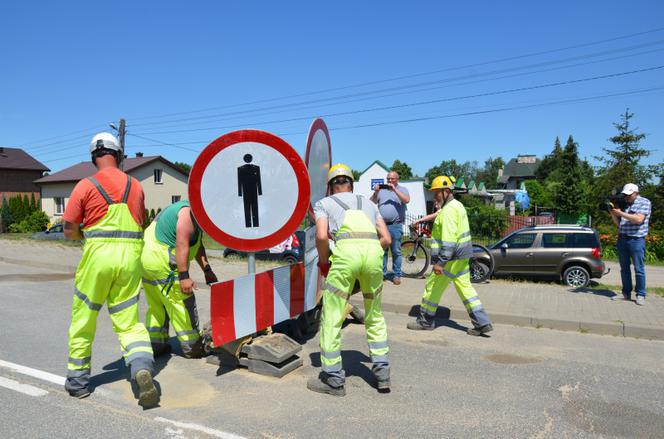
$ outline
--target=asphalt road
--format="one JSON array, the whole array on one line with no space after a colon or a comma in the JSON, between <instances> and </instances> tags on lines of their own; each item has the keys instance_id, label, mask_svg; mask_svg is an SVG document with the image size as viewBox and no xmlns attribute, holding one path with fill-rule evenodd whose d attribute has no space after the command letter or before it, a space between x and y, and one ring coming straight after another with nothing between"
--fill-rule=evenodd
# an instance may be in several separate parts
<instances>
[{"instance_id":1,"label":"asphalt road","mask_svg":"<svg viewBox=\"0 0 664 439\"><path fill-rule=\"evenodd\" d=\"M318 372L317 337L303 345L304 366L282 379L266 378L240 370L223 373L203 360L187 360L177 355L159 361L157 380L162 392L161 407L144 411L136 403L106 309L101 312L93 352L93 396L81 401L71 398L57 382L66 374L67 336L72 296L70 274L0 263L0 289L4 301L0 311L0 436L23 438L94 436L113 438L139 437L143 438L244 437L505 437L516 438L605 437L664 438L664 342L650 341L497 325L492 338L469 337L455 321L432 332L421 333L405 330L407 316L387 314L393 369L391 394L379 394L373 387L362 325L350 324L344 329L343 359L348 375L347 396L340 399L307 391L305 381ZM44 377L32 370L15 371L23 366L56 375ZM206 301L201 300L203 316Z\"/></svg>"}]
</instances>

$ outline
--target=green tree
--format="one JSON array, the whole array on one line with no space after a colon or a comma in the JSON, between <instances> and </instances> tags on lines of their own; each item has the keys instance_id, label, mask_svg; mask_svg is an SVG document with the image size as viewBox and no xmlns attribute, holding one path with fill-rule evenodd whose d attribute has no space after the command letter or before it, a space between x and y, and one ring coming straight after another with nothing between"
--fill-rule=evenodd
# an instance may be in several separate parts
<instances>
[{"instance_id":1,"label":"green tree","mask_svg":"<svg viewBox=\"0 0 664 439\"><path fill-rule=\"evenodd\" d=\"M360 171L354 169L350 171L352 172L354 181L357 182L359 179L361 174Z\"/></svg>"},{"instance_id":2,"label":"green tree","mask_svg":"<svg viewBox=\"0 0 664 439\"><path fill-rule=\"evenodd\" d=\"M552 197L546 186L537 180L528 180L524 183L530 199L530 209L533 214L539 213L542 209L551 210L553 209L553 202Z\"/></svg>"},{"instance_id":3,"label":"green tree","mask_svg":"<svg viewBox=\"0 0 664 439\"><path fill-rule=\"evenodd\" d=\"M636 132L630 124L634 114L627 109L621 116L620 122L612 124L619 132L608 140L616 147L612 148L603 148L605 155L596 157L601 164L598 169L599 179L598 189L608 192L613 188L618 188L625 184L630 182L642 185L646 184L649 179L648 169L639 163L642 159L650 155L651 151L642 147L641 142L646 138L645 134Z\"/></svg>"},{"instance_id":4,"label":"green tree","mask_svg":"<svg viewBox=\"0 0 664 439\"><path fill-rule=\"evenodd\" d=\"M395 160L391 166L390 170L398 173L401 180L408 180L412 179L413 175L411 167L407 163L399 161L400 160Z\"/></svg>"},{"instance_id":5,"label":"green tree","mask_svg":"<svg viewBox=\"0 0 664 439\"><path fill-rule=\"evenodd\" d=\"M189 174L192 166L186 163L177 161L173 163L187 174Z\"/></svg>"},{"instance_id":6,"label":"green tree","mask_svg":"<svg viewBox=\"0 0 664 439\"><path fill-rule=\"evenodd\" d=\"M557 191L554 197L554 202L557 209L561 212L569 214L579 214L585 212L587 205L585 197L580 161L578 155L578 145L570 134L566 145L560 157L560 168L555 170L551 175L555 175L561 184L561 190Z\"/></svg>"},{"instance_id":7,"label":"green tree","mask_svg":"<svg viewBox=\"0 0 664 439\"><path fill-rule=\"evenodd\" d=\"M11 214L10 208L7 199L3 197L2 200L2 205L0 209L0 232L5 232L13 220Z\"/></svg>"},{"instance_id":8,"label":"green tree","mask_svg":"<svg viewBox=\"0 0 664 439\"><path fill-rule=\"evenodd\" d=\"M39 207L35 197L34 193L35 192L31 193L31 198L30 203L31 211L34 211L39 210Z\"/></svg>"},{"instance_id":9,"label":"green tree","mask_svg":"<svg viewBox=\"0 0 664 439\"><path fill-rule=\"evenodd\" d=\"M27 218L32 212L32 206L29 198L27 194L26 193L23 197L23 204L24 216Z\"/></svg>"},{"instance_id":10,"label":"green tree","mask_svg":"<svg viewBox=\"0 0 664 439\"><path fill-rule=\"evenodd\" d=\"M437 166L432 167L426 172L425 177L428 179L429 183L437 176L442 175L452 176L457 179L464 178L467 184L472 180L476 180L478 174L477 161L467 161L463 163L459 163L454 159L451 160L444 160Z\"/></svg>"},{"instance_id":11,"label":"green tree","mask_svg":"<svg viewBox=\"0 0 664 439\"><path fill-rule=\"evenodd\" d=\"M487 189L495 189L497 186L498 175L500 169L504 168L505 164L504 160L500 156L495 159L491 157L485 161L484 168L478 171L475 180L478 182L484 182Z\"/></svg>"},{"instance_id":12,"label":"green tree","mask_svg":"<svg viewBox=\"0 0 664 439\"><path fill-rule=\"evenodd\" d=\"M535 176L538 181L543 182L548 179L551 173L556 170L560 169L561 163L561 159L563 152L560 142L559 137L556 137L554 144L554 148L550 154L544 157L540 164L535 172Z\"/></svg>"}]
</instances>

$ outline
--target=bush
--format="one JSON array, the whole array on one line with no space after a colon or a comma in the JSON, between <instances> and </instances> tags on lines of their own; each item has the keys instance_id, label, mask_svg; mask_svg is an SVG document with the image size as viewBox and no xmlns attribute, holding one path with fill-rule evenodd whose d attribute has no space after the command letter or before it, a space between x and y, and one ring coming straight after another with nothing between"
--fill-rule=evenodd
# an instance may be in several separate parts
<instances>
[{"instance_id":1,"label":"bush","mask_svg":"<svg viewBox=\"0 0 664 439\"><path fill-rule=\"evenodd\" d=\"M10 233L21 233L38 232L46 229L49 222L48 216L42 211L37 211L30 213L27 218L21 221L10 224L9 229Z\"/></svg>"},{"instance_id":2,"label":"bush","mask_svg":"<svg viewBox=\"0 0 664 439\"><path fill-rule=\"evenodd\" d=\"M501 209L497 209L492 206L485 205L481 200L478 200L474 197L464 197L463 201L467 210L470 228L472 236L489 238L493 239L497 239L501 237L503 232L508 226L508 211Z\"/></svg>"}]
</instances>

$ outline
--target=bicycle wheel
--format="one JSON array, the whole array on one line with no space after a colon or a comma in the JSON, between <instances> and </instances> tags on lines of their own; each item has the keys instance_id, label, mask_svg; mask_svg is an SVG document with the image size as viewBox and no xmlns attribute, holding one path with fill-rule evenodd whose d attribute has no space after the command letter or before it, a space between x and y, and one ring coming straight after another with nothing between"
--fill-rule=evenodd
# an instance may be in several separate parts
<instances>
[{"instance_id":1,"label":"bicycle wheel","mask_svg":"<svg viewBox=\"0 0 664 439\"><path fill-rule=\"evenodd\" d=\"M408 240L401 243L402 263L402 276L410 278L418 278L423 276L428 269L430 257L428 251L421 243L414 240Z\"/></svg>"}]
</instances>

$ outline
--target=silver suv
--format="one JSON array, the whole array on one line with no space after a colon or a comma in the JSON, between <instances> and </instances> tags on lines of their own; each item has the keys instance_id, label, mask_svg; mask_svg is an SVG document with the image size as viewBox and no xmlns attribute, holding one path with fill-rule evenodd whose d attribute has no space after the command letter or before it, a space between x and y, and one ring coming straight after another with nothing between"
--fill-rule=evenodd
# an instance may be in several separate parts
<instances>
[{"instance_id":1,"label":"silver suv","mask_svg":"<svg viewBox=\"0 0 664 439\"><path fill-rule=\"evenodd\" d=\"M605 272L605 265L601 258L602 254L598 233L593 229L588 227L572 225L547 225L524 228L514 232L490 247L494 260L494 268L493 273L501 275L514 274L530 276L544 276L555 275L566 284L573 287L584 287L588 285L591 278L600 278Z\"/></svg>"}]
</instances>

